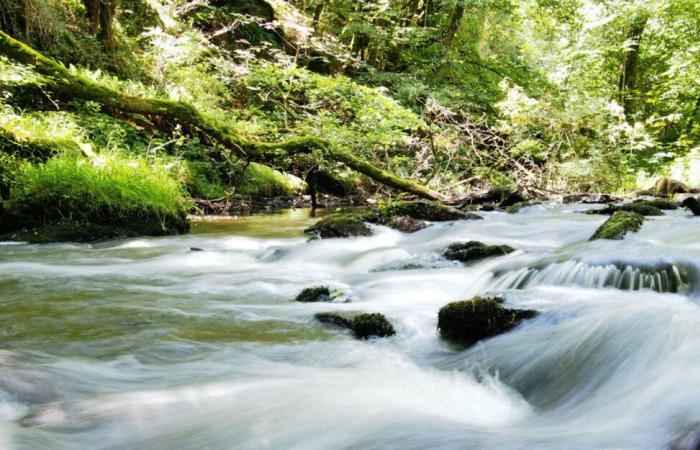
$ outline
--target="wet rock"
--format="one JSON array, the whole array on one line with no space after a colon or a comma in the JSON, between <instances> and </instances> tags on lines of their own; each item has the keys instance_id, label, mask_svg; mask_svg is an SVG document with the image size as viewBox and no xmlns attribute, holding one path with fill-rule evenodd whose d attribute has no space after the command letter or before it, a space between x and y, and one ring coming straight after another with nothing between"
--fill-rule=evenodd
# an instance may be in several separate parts
<instances>
[{"instance_id":1,"label":"wet rock","mask_svg":"<svg viewBox=\"0 0 700 450\"><path fill-rule=\"evenodd\" d=\"M470 300L450 303L441 308L438 314L438 330L443 339L462 344L470 345L482 339L504 333L518 325L522 320L531 318L537 315L537 311L531 310L509 309L503 306L503 299L475 297Z\"/></svg>"},{"instance_id":2,"label":"wet rock","mask_svg":"<svg viewBox=\"0 0 700 450\"><path fill-rule=\"evenodd\" d=\"M515 191L513 192L508 192L500 202L499 205L502 208L507 208L516 204L521 203L528 200L519 192Z\"/></svg>"},{"instance_id":3,"label":"wet rock","mask_svg":"<svg viewBox=\"0 0 700 450\"><path fill-rule=\"evenodd\" d=\"M408 216L400 216L395 218L392 222L390 226L395 229L405 233L413 233L418 231L427 227L427 223L425 221L419 220L414 219Z\"/></svg>"},{"instance_id":4,"label":"wet rock","mask_svg":"<svg viewBox=\"0 0 700 450\"><path fill-rule=\"evenodd\" d=\"M377 313L356 313L334 312L318 313L314 316L319 322L328 324L351 330L356 338L361 339L366 339L372 337L388 337L396 334L395 330L391 324L384 315Z\"/></svg>"},{"instance_id":5,"label":"wet rock","mask_svg":"<svg viewBox=\"0 0 700 450\"><path fill-rule=\"evenodd\" d=\"M506 255L514 251L514 249L507 245L489 245L475 241L471 241L464 243L456 243L452 244L445 250L443 254L447 259L460 261L464 263L495 256L501 256Z\"/></svg>"},{"instance_id":6,"label":"wet rock","mask_svg":"<svg viewBox=\"0 0 700 450\"><path fill-rule=\"evenodd\" d=\"M204 249L197 247L190 247L190 251L196 252L200 252L204 251Z\"/></svg>"},{"instance_id":7,"label":"wet rock","mask_svg":"<svg viewBox=\"0 0 700 450\"><path fill-rule=\"evenodd\" d=\"M523 208L536 205L541 204L540 202L530 201L523 201L525 202L520 202L510 206L506 208L506 212L510 214L516 214Z\"/></svg>"},{"instance_id":8,"label":"wet rock","mask_svg":"<svg viewBox=\"0 0 700 450\"><path fill-rule=\"evenodd\" d=\"M641 200L631 203L616 205L611 204L601 209L587 211L588 214L612 214L619 211L628 212L633 212L643 216L660 216L664 214L662 210L650 202L648 201Z\"/></svg>"},{"instance_id":9,"label":"wet rock","mask_svg":"<svg viewBox=\"0 0 700 450\"><path fill-rule=\"evenodd\" d=\"M655 207L661 210L673 210L678 209L678 204L673 201L661 198L652 198L650 199L639 199L634 201L633 204L637 204L648 205Z\"/></svg>"},{"instance_id":10,"label":"wet rock","mask_svg":"<svg viewBox=\"0 0 700 450\"><path fill-rule=\"evenodd\" d=\"M330 290L327 286L314 286L303 289L296 297L294 301L307 303L312 302L331 302L332 298Z\"/></svg>"},{"instance_id":11,"label":"wet rock","mask_svg":"<svg viewBox=\"0 0 700 450\"><path fill-rule=\"evenodd\" d=\"M681 202L681 206L688 208L695 216L700 216L700 202L697 198L693 197L688 197Z\"/></svg>"},{"instance_id":12,"label":"wet rock","mask_svg":"<svg viewBox=\"0 0 700 450\"><path fill-rule=\"evenodd\" d=\"M438 203L424 200L418 200L416 201L397 201L381 205L374 210L364 215L364 219L371 223L375 223L390 226L393 221L399 217L408 217L415 220L426 221L478 220L482 218L478 215L461 211L455 208Z\"/></svg>"},{"instance_id":13,"label":"wet rock","mask_svg":"<svg viewBox=\"0 0 700 450\"><path fill-rule=\"evenodd\" d=\"M564 196L562 200L564 204L565 203L603 204L604 203L618 202L622 200L622 198L613 196L608 194L597 193L595 194L576 194Z\"/></svg>"},{"instance_id":14,"label":"wet rock","mask_svg":"<svg viewBox=\"0 0 700 450\"><path fill-rule=\"evenodd\" d=\"M304 231L305 233L317 236L321 238L340 238L360 236L370 236L372 232L369 226L364 222L360 216L356 215L347 215L340 214L328 216L322 219L318 222Z\"/></svg>"},{"instance_id":15,"label":"wet rock","mask_svg":"<svg viewBox=\"0 0 700 450\"><path fill-rule=\"evenodd\" d=\"M645 219L642 215L634 212L620 211L612 214L610 218L598 228L590 240L604 239L621 240L629 232L636 232L640 230Z\"/></svg>"}]
</instances>

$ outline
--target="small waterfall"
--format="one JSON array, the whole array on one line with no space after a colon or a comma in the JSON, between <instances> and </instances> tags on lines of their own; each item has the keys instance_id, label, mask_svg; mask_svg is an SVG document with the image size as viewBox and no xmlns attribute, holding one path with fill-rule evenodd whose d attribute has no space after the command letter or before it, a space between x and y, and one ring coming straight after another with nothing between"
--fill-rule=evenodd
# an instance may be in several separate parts
<instances>
[{"instance_id":1,"label":"small waterfall","mask_svg":"<svg viewBox=\"0 0 700 450\"><path fill-rule=\"evenodd\" d=\"M550 264L541 268L525 268L496 274L495 289L523 289L540 285L575 286L594 288L614 287L618 289L635 291L643 289L647 289L663 293L682 293L692 290L691 277L687 268L673 264L667 264L655 267L635 266L627 264L620 264L594 265L579 261L573 260L564 262Z\"/></svg>"}]
</instances>

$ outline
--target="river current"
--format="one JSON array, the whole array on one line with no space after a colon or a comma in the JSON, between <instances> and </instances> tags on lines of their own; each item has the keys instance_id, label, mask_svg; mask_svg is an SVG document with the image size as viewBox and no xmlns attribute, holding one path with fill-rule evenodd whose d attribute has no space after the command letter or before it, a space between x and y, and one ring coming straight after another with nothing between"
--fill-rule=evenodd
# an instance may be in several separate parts
<instances>
[{"instance_id":1,"label":"river current","mask_svg":"<svg viewBox=\"0 0 700 450\"><path fill-rule=\"evenodd\" d=\"M436 223L412 235L377 226L372 237L308 241L301 230L315 221L306 210L195 224L192 235L112 241L92 244L0 244L0 449L696 449L700 433L700 219L680 210L647 220L641 231L621 241L587 241L606 216L580 214L588 205L542 205L526 208L518 214L480 213L486 220ZM437 311L446 303L488 293L504 295L508 306L538 310L540 314L509 332L481 342L466 350L447 345L436 333ZM398 331L395 337L363 341L314 321L314 313L339 310L383 313ZM517 252L466 266L439 256L448 244L469 240L513 246ZM326 284L343 293L332 303L303 304L292 301L301 288Z\"/></svg>"}]
</instances>

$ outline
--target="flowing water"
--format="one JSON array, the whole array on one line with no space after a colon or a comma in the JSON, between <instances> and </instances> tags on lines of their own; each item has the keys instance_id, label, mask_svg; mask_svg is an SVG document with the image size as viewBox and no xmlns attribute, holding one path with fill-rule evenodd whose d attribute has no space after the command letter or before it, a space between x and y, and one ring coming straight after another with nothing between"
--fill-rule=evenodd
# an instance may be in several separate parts
<instances>
[{"instance_id":1,"label":"flowing water","mask_svg":"<svg viewBox=\"0 0 700 450\"><path fill-rule=\"evenodd\" d=\"M700 220L681 210L647 221L641 231L621 241L587 241L604 217L576 213L584 206L532 206L519 214L483 213L485 220L435 224L412 235L378 227L374 237L309 241L300 231L315 220L304 210L225 221L196 223L192 235L116 241L94 244L0 245L0 449L480 449L695 449L700 423ZM511 331L464 350L446 345L436 334L437 312L445 303L484 293L503 293L509 306L539 310L540 314ZM399 332L396 337L364 341L314 322L313 313L336 310L382 312ZM514 246L516 253L466 266L441 259L440 252L450 243L469 240ZM344 294L333 303L302 304L291 301L303 287L326 283Z\"/></svg>"}]
</instances>

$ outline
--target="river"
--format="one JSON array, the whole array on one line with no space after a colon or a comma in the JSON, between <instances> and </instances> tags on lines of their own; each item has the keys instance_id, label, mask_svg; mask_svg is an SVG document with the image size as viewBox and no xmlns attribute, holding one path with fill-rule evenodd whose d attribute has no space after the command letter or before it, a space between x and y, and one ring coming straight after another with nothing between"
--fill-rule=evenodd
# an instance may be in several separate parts
<instances>
[{"instance_id":1,"label":"river","mask_svg":"<svg viewBox=\"0 0 700 450\"><path fill-rule=\"evenodd\" d=\"M195 223L192 235L131 239L89 244L0 244L0 449L695 449L700 428L700 225L700 219L680 210L646 221L642 230L621 241L587 241L606 217L582 214L583 205L543 205L526 208L518 214L482 213L486 220L438 223L411 235L378 226L372 237L308 241L301 231L314 221L307 210ZM485 293L502 293L510 307L536 309L541 314L505 334L481 342L466 350L446 345L436 333L437 311L446 303ZM314 321L314 313L335 310L382 312L398 330L395 337L363 341ZM466 266L442 259L439 253L451 243L470 240L514 246L515 253ZM323 283L343 292L334 303L299 304L292 300L302 288Z\"/></svg>"}]
</instances>

